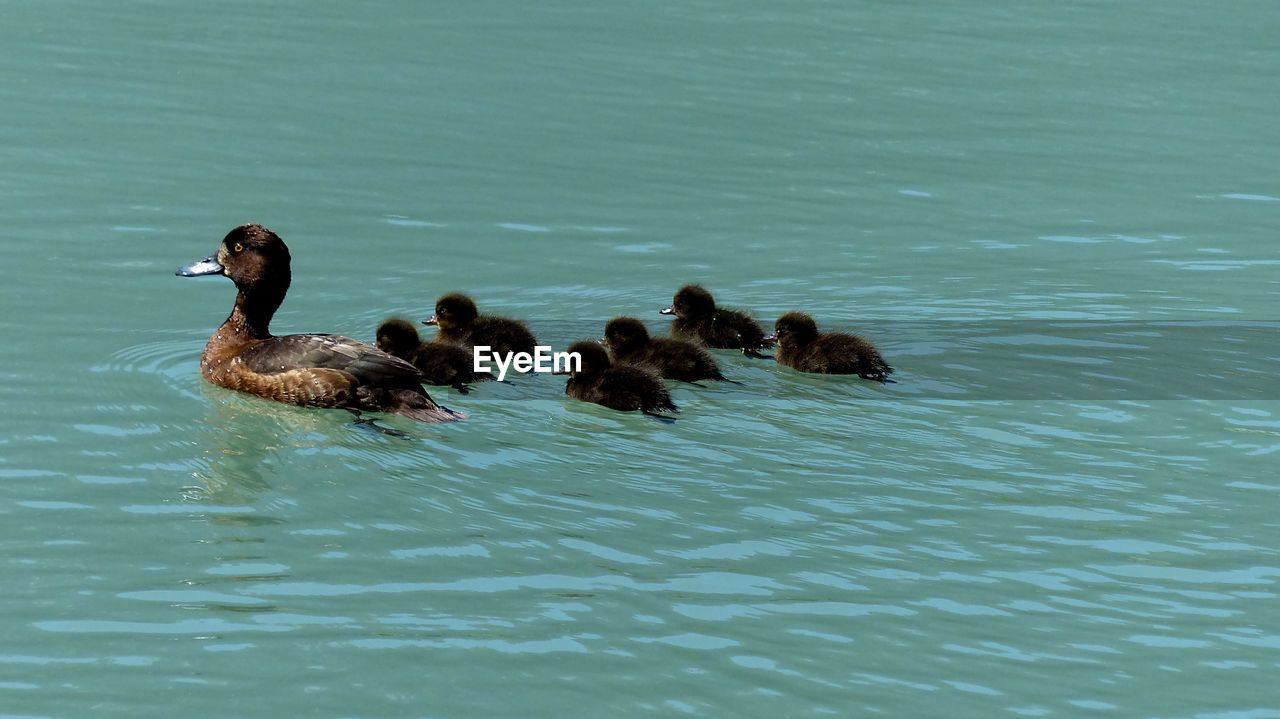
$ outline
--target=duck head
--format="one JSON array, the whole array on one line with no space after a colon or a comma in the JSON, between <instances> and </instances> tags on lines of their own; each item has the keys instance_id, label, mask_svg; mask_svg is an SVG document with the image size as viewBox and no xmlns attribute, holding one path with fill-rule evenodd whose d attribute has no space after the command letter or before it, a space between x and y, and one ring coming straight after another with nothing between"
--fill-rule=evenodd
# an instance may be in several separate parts
<instances>
[{"instance_id":1,"label":"duck head","mask_svg":"<svg viewBox=\"0 0 1280 719\"><path fill-rule=\"evenodd\" d=\"M775 323L775 332L764 339L768 341L776 341L784 347L799 347L807 344L817 338L818 332L815 321L807 314L800 312L790 312L781 316Z\"/></svg>"},{"instance_id":2,"label":"duck head","mask_svg":"<svg viewBox=\"0 0 1280 719\"><path fill-rule=\"evenodd\" d=\"M641 349L650 342L650 337L646 327L640 320L632 317L619 317L610 321L606 326L603 342L615 356L624 356Z\"/></svg>"},{"instance_id":3,"label":"duck head","mask_svg":"<svg viewBox=\"0 0 1280 719\"><path fill-rule=\"evenodd\" d=\"M231 279L239 290L234 309L227 321L233 331L254 338L270 338L269 324L275 312L283 301L291 282L290 255L288 248L277 234L259 224L246 224L233 229L227 234L216 252L203 260L178 269L176 275L187 277L210 275L222 275Z\"/></svg>"},{"instance_id":4,"label":"duck head","mask_svg":"<svg viewBox=\"0 0 1280 719\"><path fill-rule=\"evenodd\" d=\"M604 347L597 342L583 340L574 343L567 348L567 352L571 354L576 353L580 359L580 363L578 369L569 373L572 377L596 375L610 368L611 364L608 354Z\"/></svg>"},{"instance_id":5,"label":"duck head","mask_svg":"<svg viewBox=\"0 0 1280 719\"><path fill-rule=\"evenodd\" d=\"M412 354L421 342L418 332L413 324L403 319L393 318L385 321L378 327L376 335L376 345L380 350L403 359Z\"/></svg>"},{"instance_id":6,"label":"duck head","mask_svg":"<svg viewBox=\"0 0 1280 719\"><path fill-rule=\"evenodd\" d=\"M716 307L714 299L711 293L701 286L691 284L683 287L675 294L672 305L660 311L660 314L673 315L681 319L694 319L709 316L715 313Z\"/></svg>"},{"instance_id":7,"label":"duck head","mask_svg":"<svg viewBox=\"0 0 1280 719\"><path fill-rule=\"evenodd\" d=\"M438 325L442 332L447 332L468 327L478 317L478 309L473 300L465 294L457 293L452 293L442 296L437 302L435 308L435 314L422 322L426 325Z\"/></svg>"},{"instance_id":8,"label":"duck head","mask_svg":"<svg viewBox=\"0 0 1280 719\"><path fill-rule=\"evenodd\" d=\"M223 275L231 279L241 291L272 289L283 295L291 280L290 253L282 239L274 232L259 224L247 224L235 228L227 234L216 252L205 259L180 268L175 273L180 276L189 277L209 275Z\"/></svg>"}]
</instances>

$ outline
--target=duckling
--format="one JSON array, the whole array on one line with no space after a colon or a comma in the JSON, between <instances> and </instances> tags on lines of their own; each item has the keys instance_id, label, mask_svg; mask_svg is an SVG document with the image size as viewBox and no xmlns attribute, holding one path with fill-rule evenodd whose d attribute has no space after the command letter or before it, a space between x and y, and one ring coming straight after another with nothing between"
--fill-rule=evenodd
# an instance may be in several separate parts
<instances>
[{"instance_id":1,"label":"duckling","mask_svg":"<svg viewBox=\"0 0 1280 719\"><path fill-rule=\"evenodd\" d=\"M376 340L378 348L392 355L411 363L423 374L425 383L440 386L450 386L464 394L470 392L469 383L494 379L492 374L475 372L472 352L460 346L441 342L423 342L413 324L403 319L391 318L382 323L377 329Z\"/></svg>"},{"instance_id":2,"label":"duckling","mask_svg":"<svg viewBox=\"0 0 1280 719\"><path fill-rule=\"evenodd\" d=\"M604 342L609 347L613 362L638 365L652 370L664 378L690 382L706 379L725 380L711 355L701 345L679 339L651 338L643 322L633 317L618 317L606 324Z\"/></svg>"},{"instance_id":3,"label":"duckling","mask_svg":"<svg viewBox=\"0 0 1280 719\"><path fill-rule=\"evenodd\" d=\"M566 394L576 399L595 403L618 411L632 411L639 410L646 414L661 416L657 413L678 411L665 385L657 375L647 369L632 365L612 365L607 352L598 342L580 341L571 345L567 350L570 354L576 353L580 359L579 367L570 371L570 378L566 385Z\"/></svg>"},{"instance_id":4,"label":"duckling","mask_svg":"<svg viewBox=\"0 0 1280 719\"><path fill-rule=\"evenodd\" d=\"M701 286L691 284L683 287L676 293L671 306L661 310L659 314L672 315L676 318L670 329L671 336L691 340L698 340L713 348L741 349L746 356L757 358L768 358L757 350L772 346L765 338L765 333L759 324L743 311L726 308L718 308L711 293Z\"/></svg>"},{"instance_id":5,"label":"duckling","mask_svg":"<svg viewBox=\"0 0 1280 719\"><path fill-rule=\"evenodd\" d=\"M346 409L358 414L363 410L389 412L425 422L447 422L463 416L435 403L422 387L422 374L411 364L355 339L327 334L271 335L268 325L291 285L290 252L280 236L259 224L247 224L230 230L213 256L176 270L179 276L223 275L235 282L238 292L230 317L210 336L199 365L204 379L215 385L294 405Z\"/></svg>"},{"instance_id":6,"label":"duckling","mask_svg":"<svg viewBox=\"0 0 1280 719\"><path fill-rule=\"evenodd\" d=\"M809 315L799 312L788 312L775 322L775 331L771 337L778 342L777 361L802 372L834 374L856 374L862 378L885 382L893 382L888 377L893 371L873 344L866 338L852 334L836 332L819 333L815 322Z\"/></svg>"},{"instance_id":7,"label":"duckling","mask_svg":"<svg viewBox=\"0 0 1280 719\"><path fill-rule=\"evenodd\" d=\"M492 354L503 355L513 352L534 353L537 342L533 334L523 322L495 316L479 315L475 302L465 294L451 293L443 296L437 301L434 315L422 322L426 325L436 325L440 329L435 340L469 347L488 346Z\"/></svg>"}]
</instances>

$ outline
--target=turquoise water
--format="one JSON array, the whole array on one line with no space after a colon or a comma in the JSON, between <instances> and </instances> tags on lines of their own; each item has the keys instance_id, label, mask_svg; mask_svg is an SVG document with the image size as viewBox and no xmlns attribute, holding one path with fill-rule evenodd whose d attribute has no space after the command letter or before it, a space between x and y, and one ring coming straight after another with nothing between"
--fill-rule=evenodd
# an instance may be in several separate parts
<instances>
[{"instance_id":1,"label":"turquoise water","mask_svg":"<svg viewBox=\"0 0 1280 719\"><path fill-rule=\"evenodd\" d=\"M1277 481L1280 417L1274 382L1280 187L1278 7L1272 2L846 4L715 1L631 6L579 3L89 3L8 3L0 32L1 318L0 512L3 579L0 716L479 717L544 716L1094 716L1280 718ZM718 359L745 387L672 388L683 415L673 426L565 401L559 378L531 376L466 395L432 392L472 418L452 426L413 427L409 442L362 431L344 413L299 410L209 388L196 372L200 349L233 300L225 279L178 280L172 269L207 255L234 224L266 223L291 244L295 279L275 332L333 331L367 339L386 315L425 316L437 294L465 288L489 310L524 317L553 345L591 335L622 311L653 320L681 283L697 280L765 319L803 307L827 326L867 330L899 371L897 386L800 375L725 352Z\"/></svg>"}]
</instances>

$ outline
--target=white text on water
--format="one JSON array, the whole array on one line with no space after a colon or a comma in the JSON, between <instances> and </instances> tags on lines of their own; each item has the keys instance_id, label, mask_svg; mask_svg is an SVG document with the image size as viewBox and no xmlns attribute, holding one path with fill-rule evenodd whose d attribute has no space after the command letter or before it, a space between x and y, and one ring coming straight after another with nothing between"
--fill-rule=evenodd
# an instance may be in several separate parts
<instances>
[{"instance_id":1,"label":"white text on water","mask_svg":"<svg viewBox=\"0 0 1280 719\"><path fill-rule=\"evenodd\" d=\"M498 370L497 381L502 381L510 368L518 372L563 373L580 371L581 357L577 352L553 352L550 346L536 345L533 353L519 352L509 352L504 355L492 352L490 346L478 345L473 347L473 371L479 373L490 372L492 367L487 363L491 360L496 363Z\"/></svg>"}]
</instances>

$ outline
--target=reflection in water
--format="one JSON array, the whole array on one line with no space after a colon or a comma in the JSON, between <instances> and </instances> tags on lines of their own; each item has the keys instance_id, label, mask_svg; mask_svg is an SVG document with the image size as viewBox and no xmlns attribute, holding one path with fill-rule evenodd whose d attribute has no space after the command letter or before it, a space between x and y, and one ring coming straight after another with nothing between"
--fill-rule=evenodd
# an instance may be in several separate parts
<instances>
[{"instance_id":1,"label":"reflection in water","mask_svg":"<svg viewBox=\"0 0 1280 719\"><path fill-rule=\"evenodd\" d=\"M257 496L270 489L266 476L271 472L263 464L279 450L305 451L330 441L326 429L332 429L333 419L322 415L334 413L307 410L240 395L201 382L199 393L203 396L207 409L207 420L199 426L197 446L202 447L199 467L194 474L201 486L186 488L184 492L188 499L231 505L251 504Z\"/></svg>"}]
</instances>

